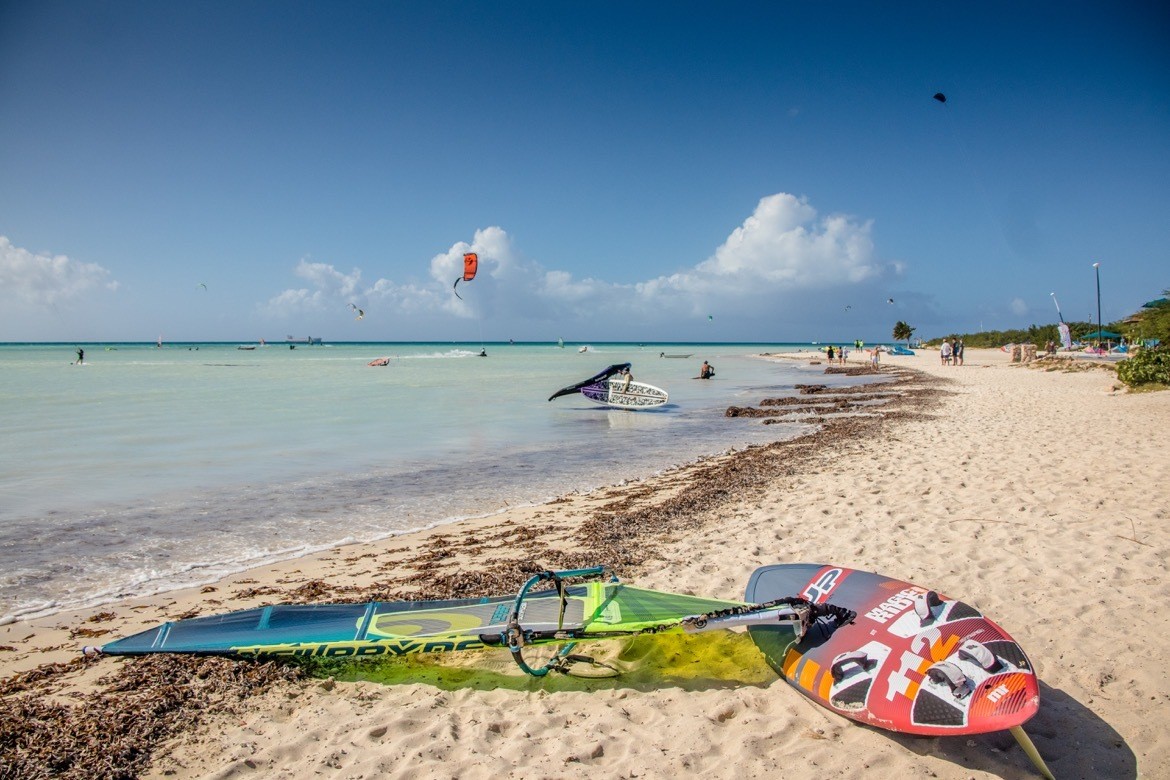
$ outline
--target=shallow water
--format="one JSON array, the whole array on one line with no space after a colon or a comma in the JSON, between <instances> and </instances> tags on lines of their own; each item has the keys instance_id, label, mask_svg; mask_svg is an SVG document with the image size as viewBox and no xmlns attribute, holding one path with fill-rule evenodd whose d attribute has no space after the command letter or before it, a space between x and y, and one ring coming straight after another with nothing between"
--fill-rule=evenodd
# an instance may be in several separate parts
<instances>
[{"instance_id":1,"label":"shallow water","mask_svg":"<svg viewBox=\"0 0 1170 780\"><path fill-rule=\"evenodd\" d=\"M477 357L480 345L412 344L271 345L247 351L223 344L87 346L85 365L74 365L74 345L0 345L0 552L0 616L38 613L206 582L243 568L349 542L370 540L650 474L728 448L792 437L802 427L723 417L727 405L754 405L764 396L785 394L798 382L852 381L794 361L763 361L754 355L809 345L594 345L585 353L552 345L487 344L488 358ZM670 403L655 410L632 412L602 408L577 395L546 401L553 391L625 360L632 362L635 377L670 391ZM692 381L705 358L719 371L713 381ZM368 367L371 358L390 356L387 367ZM693 358L661 359L660 351Z\"/></svg>"}]
</instances>

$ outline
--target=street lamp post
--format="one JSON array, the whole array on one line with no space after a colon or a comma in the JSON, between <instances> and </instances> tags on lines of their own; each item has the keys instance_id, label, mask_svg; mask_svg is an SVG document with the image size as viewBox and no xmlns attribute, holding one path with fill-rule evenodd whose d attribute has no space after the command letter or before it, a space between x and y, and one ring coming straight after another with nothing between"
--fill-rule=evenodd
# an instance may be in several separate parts
<instances>
[{"instance_id":1,"label":"street lamp post","mask_svg":"<svg viewBox=\"0 0 1170 780\"><path fill-rule=\"evenodd\" d=\"M1099 346L1102 334L1101 310L1100 297L1100 288L1099 261L1092 264L1096 274L1097 313L1098 327L1098 348Z\"/></svg>"}]
</instances>

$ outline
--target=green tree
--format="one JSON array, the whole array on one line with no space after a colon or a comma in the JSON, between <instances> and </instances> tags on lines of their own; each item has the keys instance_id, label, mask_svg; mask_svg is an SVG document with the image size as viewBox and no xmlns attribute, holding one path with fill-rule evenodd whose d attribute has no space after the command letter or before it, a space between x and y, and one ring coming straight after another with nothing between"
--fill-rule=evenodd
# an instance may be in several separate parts
<instances>
[{"instance_id":1,"label":"green tree","mask_svg":"<svg viewBox=\"0 0 1170 780\"><path fill-rule=\"evenodd\" d=\"M905 340L909 347L909 342L912 337L915 328L913 328L903 321L898 321L895 325L892 333L894 340L899 341Z\"/></svg>"},{"instance_id":2,"label":"green tree","mask_svg":"<svg viewBox=\"0 0 1170 780\"><path fill-rule=\"evenodd\" d=\"M1163 298L1151 302L1143 307L1124 321L1122 331L1132 340L1160 339L1163 344L1170 344L1170 300L1165 296L1170 296L1170 289L1162 291Z\"/></svg>"}]
</instances>

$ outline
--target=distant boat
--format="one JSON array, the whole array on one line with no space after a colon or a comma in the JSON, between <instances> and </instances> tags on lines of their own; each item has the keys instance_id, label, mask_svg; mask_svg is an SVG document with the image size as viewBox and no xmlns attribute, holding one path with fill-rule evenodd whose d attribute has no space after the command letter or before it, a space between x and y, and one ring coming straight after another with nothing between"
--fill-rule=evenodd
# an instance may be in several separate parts
<instances>
[{"instance_id":1,"label":"distant boat","mask_svg":"<svg viewBox=\"0 0 1170 780\"><path fill-rule=\"evenodd\" d=\"M160 334L156 343L156 348L161 348L163 345L163 339L161 334Z\"/></svg>"},{"instance_id":2,"label":"distant boat","mask_svg":"<svg viewBox=\"0 0 1170 780\"><path fill-rule=\"evenodd\" d=\"M687 359L692 357L693 353L683 354L668 354L664 352L660 352L660 358Z\"/></svg>"},{"instance_id":3,"label":"distant boat","mask_svg":"<svg viewBox=\"0 0 1170 780\"><path fill-rule=\"evenodd\" d=\"M318 337L313 337L297 338L290 335L286 337L286 343L290 344L296 344L319 345L322 343L322 338Z\"/></svg>"},{"instance_id":4,"label":"distant boat","mask_svg":"<svg viewBox=\"0 0 1170 780\"><path fill-rule=\"evenodd\" d=\"M254 350L256 349L255 345L240 345L236 347L239 350Z\"/></svg>"},{"instance_id":5,"label":"distant boat","mask_svg":"<svg viewBox=\"0 0 1170 780\"><path fill-rule=\"evenodd\" d=\"M559 348L564 348L564 342L562 338L558 338L558 344Z\"/></svg>"}]
</instances>

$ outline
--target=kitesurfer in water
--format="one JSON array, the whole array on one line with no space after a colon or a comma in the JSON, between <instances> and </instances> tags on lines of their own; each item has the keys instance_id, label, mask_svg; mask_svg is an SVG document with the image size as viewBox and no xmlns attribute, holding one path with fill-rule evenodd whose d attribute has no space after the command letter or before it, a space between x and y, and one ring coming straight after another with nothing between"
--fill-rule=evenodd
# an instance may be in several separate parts
<instances>
[{"instance_id":1,"label":"kitesurfer in water","mask_svg":"<svg viewBox=\"0 0 1170 780\"><path fill-rule=\"evenodd\" d=\"M483 357L487 357L486 348L481 348L481 351L478 356Z\"/></svg>"},{"instance_id":2,"label":"kitesurfer in water","mask_svg":"<svg viewBox=\"0 0 1170 780\"><path fill-rule=\"evenodd\" d=\"M77 348L77 357L78 355L77 364L79 365L83 363L84 357L84 350L81 348Z\"/></svg>"}]
</instances>

